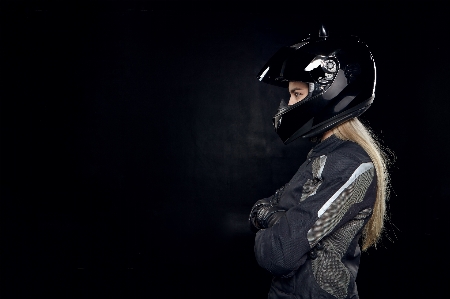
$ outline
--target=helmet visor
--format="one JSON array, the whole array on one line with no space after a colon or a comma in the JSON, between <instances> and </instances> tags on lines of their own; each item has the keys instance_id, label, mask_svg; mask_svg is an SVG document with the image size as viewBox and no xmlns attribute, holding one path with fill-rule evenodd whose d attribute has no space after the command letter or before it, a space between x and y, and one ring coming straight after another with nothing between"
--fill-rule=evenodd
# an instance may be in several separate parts
<instances>
[{"instance_id":1,"label":"helmet visor","mask_svg":"<svg viewBox=\"0 0 450 299\"><path fill-rule=\"evenodd\" d=\"M289 81L293 81L314 82L309 72L304 70L316 56L309 53L299 53L300 51L294 47L283 47L274 55L270 59L258 74L257 78L261 81L270 84L282 87L288 87Z\"/></svg>"}]
</instances>

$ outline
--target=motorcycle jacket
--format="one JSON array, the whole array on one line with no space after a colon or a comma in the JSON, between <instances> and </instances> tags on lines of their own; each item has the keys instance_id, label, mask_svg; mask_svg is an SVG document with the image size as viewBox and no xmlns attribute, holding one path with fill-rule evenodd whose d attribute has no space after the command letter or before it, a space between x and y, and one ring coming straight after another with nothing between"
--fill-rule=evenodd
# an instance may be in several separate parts
<instances>
[{"instance_id":1,"label":"motorcycle jacket","mask_svg":"<svg viewBox=\"0 0 450 299\"><path fill-rule=\"evenodd\" d=\"M280 299L359 298L355 281L359 266L361 251L358 242L361 236L363 228L372 214L377 192L377 182L375 168L370 158L360 145L350 141L344 141L332 135L312 148L304 162L290 181L277 192L278 209L285 211L275 224L270 227L258 230L256 234L254 248L256 259L259 265L272 273L273 277L268 297L270 299Z\"/></svg>"}]
</instances>

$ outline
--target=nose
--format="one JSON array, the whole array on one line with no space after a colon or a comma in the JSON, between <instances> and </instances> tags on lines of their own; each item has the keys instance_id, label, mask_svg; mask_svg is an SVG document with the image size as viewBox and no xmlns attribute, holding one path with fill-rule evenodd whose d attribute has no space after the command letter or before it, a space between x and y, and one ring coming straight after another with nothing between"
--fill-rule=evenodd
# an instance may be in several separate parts
<instances>
[{"instance_id":1,"label":"nose","mask_svg":"<svg viewBox=\"0 0 450 299\"><path fill-rule=\"evenodd\" d=\"M295 98L291 96L289 100L288 105L292 105L298 102Z\"/></svg>"}]
</instances>

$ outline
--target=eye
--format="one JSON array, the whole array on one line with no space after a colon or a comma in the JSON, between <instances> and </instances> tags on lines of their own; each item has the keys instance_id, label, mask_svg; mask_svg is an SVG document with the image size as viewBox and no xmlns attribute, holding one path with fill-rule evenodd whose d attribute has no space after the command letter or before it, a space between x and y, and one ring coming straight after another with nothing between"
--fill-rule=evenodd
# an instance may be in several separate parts
<instances>
[{"instance_id":1,"label":"eye","mask_svg":"<svg viewBox=\"0 0 450 299\"><path fill-rule=\"evenodd\" d=\"M297 97L304 94L297 92L296 92L294 93L295 97Z\"/></svg>"}]
</instances>

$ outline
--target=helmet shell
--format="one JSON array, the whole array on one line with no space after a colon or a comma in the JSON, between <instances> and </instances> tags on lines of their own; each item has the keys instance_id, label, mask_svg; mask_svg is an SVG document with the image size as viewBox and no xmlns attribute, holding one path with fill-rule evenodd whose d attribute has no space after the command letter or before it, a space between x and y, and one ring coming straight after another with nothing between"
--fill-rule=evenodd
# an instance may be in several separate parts
<instances>
[{"instance_id":1,"label":"helmet shell","mask_svg":"<svg viewBox=\"0 0 450 299\"><path fill-rule=\"evenodd\" d=\"M367 46L357 36L337 37L320 36L316 38L309 37L291 46L281 48L266 64L258 74L257 78L263 82L277 86L287 88L290 81L302 81L313 86L307 98L293 105L287 106L282 104L273 118L273 123L277 133L285 144L289 143L299 137L307 138L317 136L350 119L359 116L368 109L373 102L376 82L376 69L373 57Z\"/></svg>"}]
</instances>

